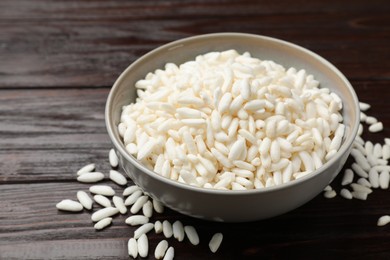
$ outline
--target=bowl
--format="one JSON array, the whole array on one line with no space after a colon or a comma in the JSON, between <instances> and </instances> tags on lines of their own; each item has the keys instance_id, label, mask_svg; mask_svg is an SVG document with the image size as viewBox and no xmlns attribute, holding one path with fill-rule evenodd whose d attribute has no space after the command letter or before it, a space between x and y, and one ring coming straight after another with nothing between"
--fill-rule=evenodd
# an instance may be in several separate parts
<instances>
[{"instance_id":1,"label":"bowl","mask_svg":"<svg viewBox=\"0 0 390 260\"><path fill-rule=\"evenodd\" d=\"M116 151L121 165L130 178L145 191L168 207L184 214L198 218L217 221L230 222L238 222L253 221L273 217L290 211L304 204L320 193L336 176L347 159L358 130L359 120L359 113L358 100L352 86L341 72L330 63L318 55L300 46L274 38L250 34L234 33L215 33L186 38L162 46L146 54L134 62L121 74L114 84L109 94L106 105L105 117L108 133ZM298 69L304 69L315 77L320 83L320 87L327 87L340 96L343 101L343 108L342 112L346 129L341 146L336 155L316 171L296 180L280 185L262 189L239 191L206 189L192 186L167 179L148 169L127 152L116 127L120 121L122 106L134 102L136 97L135 82L145 77L148 72L152 72L170 62L180 64L193 59L198 55L213 51L221 51L229 49L234 49L241 53L248 51L256 58L273 60L287 68L292 66Z\"/></svg>"}]
</instances>

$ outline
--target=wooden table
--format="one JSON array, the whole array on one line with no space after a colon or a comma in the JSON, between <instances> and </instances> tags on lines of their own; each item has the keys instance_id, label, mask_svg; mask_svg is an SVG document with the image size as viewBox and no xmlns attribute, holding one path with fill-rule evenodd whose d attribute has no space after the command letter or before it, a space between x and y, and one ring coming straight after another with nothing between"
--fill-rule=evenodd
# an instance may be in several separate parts
<instances>
[{"instance_id":1,"label":"wooden table","mask_svg":"<svg viewBox=\"0 0 390 260\"><path fill-rule=\"evenodd\" d=\"M319 0L286 2L272 1L249 1L185 0L181 1L75 0L0 0L0 253L0 259L128 259L126 243L136 229L123 223L126 216L117 216L112 226L100 232L95 231L90 220L90 213L74 214L56 211L55 204L63 198L75 199L77 190L87 190L89 186L75 181L75 171L87 163L94 162L98 164L98 170L107 173L109 169L107 155L111 145L104 125L104 108L107 95L113 82L124 69L137 58L156 47L168 42L185 37L205 33L231 31L253 33L280 38L303 46L321 55L337 66L351 82L361 100L373 105L368 114L384 122L385 130L376 134L364 134L365 139L383 143L383 138L390 136L390 61L390 5L388 1L323 1ZM345 200L339 196L333 199L326 199L321 195L298 209L278 217L253 223L235 224L212 223L191 218L167 209L162 215L154 215L153 220L178 220L197 227L201 241L199 246L192 246L188 241L180 243L171 238L168 242L175 247L177 259L278 259L282 258L293 259L335 258L390 259L390 226L376 227L376 221L381 215L390 214L390 195L388 190L375 190L367 201ZM213 232L222 231L225 237L219 252L212 254L208 249L208 242ZM163 235L149 234L150 248L149 259L153 259L153 250ZM340 176L332 185L339 190ZM113 186L119 192L122 188L107 181L103 182Z\"/></svg>"}]
</instances>

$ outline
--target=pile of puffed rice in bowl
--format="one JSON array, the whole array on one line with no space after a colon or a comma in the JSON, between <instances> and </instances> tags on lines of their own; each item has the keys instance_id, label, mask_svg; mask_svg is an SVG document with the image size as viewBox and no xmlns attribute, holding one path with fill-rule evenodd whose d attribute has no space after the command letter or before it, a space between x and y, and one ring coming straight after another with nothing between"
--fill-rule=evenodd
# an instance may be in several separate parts
<instances>
[{"instance_id":1,"label":"pile of puffed rice in bowl","mask_svg":"<svg viewBox=\"0 0 390 260\"><path fill-rule=\"evenodd\" d=\"M119 78L112 89L106 105L106 121L109 134L117 150L121 162L126 172L139 186L166 205L185 214L220 221L244 221L260 219L283 213L301 205L317 195L337 174L348 157L359 123L359 110L356 95L349 83L337 69L317 55L298 46L272 38L243 34L214 34L189 38L163 46L145 55L130 66ZM221 42L228 42L227 46L240 46L235 49L228 48L221 50Z\"/></svg>"}]
</instances>

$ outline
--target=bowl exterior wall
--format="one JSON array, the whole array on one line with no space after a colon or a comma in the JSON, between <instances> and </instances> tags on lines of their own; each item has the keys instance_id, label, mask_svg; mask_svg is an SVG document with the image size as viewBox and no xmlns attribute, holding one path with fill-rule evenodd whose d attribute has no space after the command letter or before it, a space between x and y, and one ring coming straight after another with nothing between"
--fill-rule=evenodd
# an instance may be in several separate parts
<instances>
[{"instance_id":1,"label":"bowl exterior wall","mask_svg":"<svg viewBox=\"0 0 390 260\"><path fill-rule=\"evenodd\" d=\"M179 212L193 217L216 221L229 222L241 222L254 221L268 218L282 214L292 210L304 204L312 199L328 185L341 169L349 154L344 155L337 160L337 163L332 164L327 171L317 175L309 179L304 182L281 189L261 193L247 194L231 192L230 194L217 194L201 192L189 189L185 189L148 177L143 171L128 161L119 154L121 164L128 175L134 182L150 194L153 198L157 198L164 204L170 208Z\"/></svg>"}]
</instances>

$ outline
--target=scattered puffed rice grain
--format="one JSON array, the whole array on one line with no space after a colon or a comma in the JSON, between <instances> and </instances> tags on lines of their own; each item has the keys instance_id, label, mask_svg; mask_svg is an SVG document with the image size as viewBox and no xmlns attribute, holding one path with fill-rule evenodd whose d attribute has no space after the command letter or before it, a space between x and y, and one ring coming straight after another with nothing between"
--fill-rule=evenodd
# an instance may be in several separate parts
<instances>
[{"instance_id":1,"label":"scattered puffed rice grain","mask_svg":"<svg viewBox=\"0 0 390 260\"><path fill-rule=\"evenodd\" d=\"M372 190L369 188L362 185L355 183L353 183L350 185L354 191L363 192L368 194L372 193Z\"/></svg>"},{"instance_id":2,"label":"scattered puffed rice grain","mask_svg":"<svg viewBox=\"0 0 390 260\"><path fill-rule=\"evenodd\" d=\"M114 206L118 209L121 214L125 214L127 211L127 209L124 203L124 202L123 198L122 198L118 196L113 196L113 200Z\"/></svg>"},{"instance_id":3,"label":"scattered puffed rice grain","mask_svg":"<svg viewBox=\"0 0 390 260\"><path fill-rule=\"evenodd\" d=\"M378 188L379 186L379 174L375 168L372 168L369 172L369 180L371 184L372 187L374 188Z\"/></svg>"},{"instance_id":4,"label":"scattered puffed rice grain","mask_svg":"<svg viewBox=\"0 0 390 260\"><path fill-rule=\"evenodd\" d=\"M130 211L132 214L136 214L140 211L144 204L148 201L149 197L145 195L140 197L135 201L135 202L130 209Z\"/></svg>"},{"instance_id":5,"label":"scattered puffed rice grain","mask_svg":"<svg viewBox=\"0 0 390 260\"><path fill-rule=\"evenodd\" d=\"M390 146L386 144L385 144L382 149L382 157L385 161L386 160L390 159Z\"/></svg>"},{"instance_id":6,"label":"scattered puffed rice grain","mask_svg":"<svg viewBox=\"0 0 390 260\"><path fill-rule=\"evenodd\" d=\"M107 196L111 196L115 195L115 192L112 187L111 187L107 185L94 185L90 187L89 190L91 193L96 194Z\"/></svg>"},{"instance_id":7,"label":"scattered puffed rice grain","mask_svg":"<svg viewBox=\"0 0 390 260\"><path fill-rule=\"evenodd\" d=\"M69 199L65 199L56 204L56 208L60 210L74 212L78 212L83 210L83 205L78 202Z\"/></svg>"},{"instance_id":8,"label":"scattered puffed rice grain","mask_svg":"<svg viewBox=\"0 0 390 260\"><path fill-rule=\"evenodd\" d=\"M159 222L158 219L155 223L154 227L156 235L157 234L158 234L162 232L163 232L163 226L160 220Z\"/></svg>"},{"instance_id":9,"label":"scattered puffed rice grain","mask_svg":"<svg viewBox=\"0 0 390 260\"><path fill-rule=\"evenodd\" d=\"M141 197L143 193L141 190L135 190L125 201L125 205L128 206L133 205L137 200L137 199Z\"/></svg>"},{"instance_id":10,"label":"scattered puffed rice grain","mask_svg":"<svg viewBox=\"0 0 390 260\"><path fill-rule=\"evenodd\" d=\"M221 244L223 239L223 234L221 233L218 233L214 234L209 243L209 247L211 251L211 252L215 253L217 251Z\"/></svg>"},{"instance_id":11,"label":"scattered puffed rice grain","mask_svg":"<svg viewBox=\"0 0 390 260\"><path fill-rule=\"evenodd\" d=\"M366 151L366 155L371 155L373 152L373 148L374 146L372 142L370 141L366 141L364 144L364 146Z\"/></svg>"},{"instance_id":12,"label":"scattered puffed rice grain","mask_svg":"<svg viewBox=\"0 0 390 260\"><path fill-rule=\"evenodd\" d=\"M119 172L115 170L110 170L109 177L112 181L119 185L125 185L127 184L127 180L126 177Z\"/></svg>"},{"instance_id":13,"label":"scattered puffed rice grain","mask_svg":"<svg viewBox=\"0 0 390 260\"><path fill-rule=\"evenodd\" d=\"M108 208L104 208L97 211L92 214L91 219L94 222L100 221L100 220L105 218L110 217L118 213L120 211L116 208L112 207L106 207Z\"/></svg>"},{"instance_id":14,"label":"scattered puffed rice grain","mask_svg":"<svg viewBox=\"0 0 390 260\"><path fill-rule=\"evenodd\" d=\"M152 199L153 205L154 210L158 213L162 213L164 212L164 208L163 204L159 201L155 199Z\"/></svg>"},{"instance_id":15,"label":"scattered puffed rice grain","mask_svg":"<svg viewBox=\"0 0 390 260\"><path fill-rule=\"evenodd\" d=\"M363 102L359 102L359 107L361 111L368 111L366 110L370 109L371 106L368 104Z\"/></svg>"},{"instance_id":16,"label":"scattered puffed rice grain","mask_svg":"<svg viewBox=\"0 0 390 260\"><path fill-rule=\"evenodd\" d=\"M366 153L366 151L363 145L365 144L362 144L355 139L354 144L353 142L353 146L354 148L352 149L351 153L352 155L352 151L354 151L356 148L356 150L360 151L360 153L364 156L368 155Z\"/></svg>"},{"instance_id":17,"label":"scattered puffed rice grain","mask_svg":"<svg viewBox=\"0 0 390 260\"><path fill-rule=\"evenodd\" d=\"M352 170L350 169L346 169L344 173L343 178L341 184L344 186L349 184L352 183L354 176L354 174Z\"/></svg>"},{"instance_id":18,"label":"scattered puffed rice grain","mask_svg":"<svg viewBox=\"0 0 390 260\"><path fill-rule=\"evenodd\" d=\"M162 259L165 260L173 260L174 256L174 249L171 245L171 247L169 247L165 254L164 258Z\"/></svg>"},{"instance_id":19,"label":"scattered puffed rice grain","mask_svg":"<svg viewBox=\"0 0 390 260\"><path fill-rule=\"evenodd\" d=\"M199 237L196 230L193 226L185 226L184 229L185 233L187 236L192 245L198 245L199 243Z\"/></svg>"},{"instance_id":20,"label":"scattered puffed rice grain","mask_svg":"<svg viewBox=\"0 0 390 260\"><path fill-rule=\"evenodd\" d=\"M351 193L348 189L343 188L342 190L341 188L340 194L343 198L348 199L352 199L353 197Z\"/></svg>"},{"instance_id":21,"label":"scattered puffed rice grain","mask_svg":"<svg viewBox=\"0 0 390 260\"><path fill-rule=\"evenodd\" d=\"M371 188L372 186L371 184L367 179L363 178L359 178L357 182L359 184L364 186L368 188Z\"/></svg>"},{"instance_id":22,"label":"scattered puffed rice grain","mask_svg":"<svg viewBox=\"0 0 390 260\"><path fill-rule=\"evenodd\" d=\"M93 183L98 182L104 179L104 174L100 172L87 172L77 177L77 181L84 183Z\"/></svg>"},{"instance_id":23,"label":"scattered puffed rice grain","mask_svg":"<svg viewBox=\"0 0 390 260\"><path fill-rule=\"evenodd\" d=\"M137 241L138 249L138 253L140 257L147 257L149 248L148 239L146 235L147 234L142 234Z\"/></svg>"},{"instance_id":24,"label":"scattered puffed rice grain","mask_svg":"<svg viewBox=\"0 0 390 260\"><path fill-rule=\"evenodd\" d=\"M111 201L106 197L102 195L100 195L98 194L93 197L96 202L100 205L104 207L112 207Z\"/></svg>"},{"instance_id":25,"label":"scattered puffed rice grain","mask_svg":"<svg viewBox=\"0 0 390 260\"><path fill-rule=\"evenodd\" d=\"M95 164L93 163L89 164L88 164L78 170L77 173L78 176L83 174L85 173L92 172L95 168Z\"/></svg>"},{"instance_id":26,"label":"scattered puffed rice grain","mask_svg":"<svg viewBox=\"0 0 390 260\"><path fill-rule=\"evenodd\" d=\"M358 191L352 191L351 193L354 199L355 198L361 200L367 200L367 198L368 194L364 192Z\"/></svg>"},{"instance_id":27,"label":"scattered puffed rice grain","mask_svg":"<svg viewBox=\"0 0 390 260\"><path fill-rule=\"evenodd\" d=\"M168 242L165 240L163 240L159 242L155 249L155 251L154 255L156 259L162 259L164 257L166 250L167 252L168 246Z\"/></svg>"},{"instance_id":28,"label":"scattered puffed rice grain","mask_svg":"<svg viewBox=\"0 0 390 260\"><path fill-rule=\"evenodd\" d=\"M390 217L389 215L385 215L383 216L382 216L378 219L377 224L377 226L383 226L388 224L389 222L390 224Z\"/></svg>"},{"instance_id":29,"label":"scattered puffed rice grain","mask_svg":"<svg viewBox=\"0 0 390 260\"><path fill-rule=\"evenodd\" d=\"M178 220L172 224L173 234L174 238L176 238L179 242L183 241L185 236L183 224Z\"/></svg>"},{"instance_id":30,"label":"scattered puffed rice grain","mask_svg":"<svg viewBox=\"0 0 390 260\"><path fill-rule=\"evenodd\" d=\"M112 218L110 217L106 217L108 218L105 218L97 222L94 226L94 227L96 230L100 230L106 227L112 223Z\"/></svg>"},{"instance_id":31,"label":"scattered puffed rice grain","mask_svg":"<svg viewBox=\"0 0 390 260\"><path fill-rule=\"evenodd\" d=\"M172 237L173 233L173 229L172 226L170 222L166 220L164 220L162 224L163 228L163 233L166 238L168 238Z\"/></svg>"},{"instance_id":32,"label":"scattered puffed rice grain","mask_svg":"<svg viewBox=\"0 0 390 260\"><path fill-rule=\"evenodd\" d=\"M369 162L368 163L367 159L363 153L358 149L352 149L351 154L354 158L356 162L363 170L367 171L371 168Z\"/></svg>"},{"instance_id":33,"label":"scattered puffed rice grain","mask_svg":"<svg viewBox=\"0 0 390 260\"><path fill-rule=\"evenodd\" d=\"M328 191L332 190L332 187L329 185L327 185L324 189L324 191Z\"/></svg>"},{"instance_id":34,"label":"scattered puffed rice grain","mask_svg":"<svg viewBox=\"0 0 390 260\"><path fill-rule=\"evenodd\" d=\"M379 185L381 189L386 189L390 186L389 185L390 176L388 171L382 171L379 175Z\"/></svg>"},{"instance_id":35,"label":"scattered puffed rice grain","mask_svg":"<svg viewBox=\"0 0 390 260\"><path fill-rule=\"evenodd\" d=\"M353 163L351 167L354 172L361 177L365 178L369 178L368 177L367 171L366 173L357 163Z\"/></svg>"},{"instance_id":36,"label":"scattered puffed rice grain","mask_svg":"<svg viewBox=\"0 0 390 260\"><path fill-rule=\"evenodd\" d=\"M142 189L140 187L136 185L133 185L128 187L123 191L123 195L124 197L129 196L135 192L135 191L140 190Z\"/></svg>"},{"instance_id":37,"label":"scattered puffed rice grain","mask_svg":"<svg viewBox=\"0 0 390 260\"><path fill-rule=\"evenodd\" d=\"M373 167L374 169L380 172L385 171L390 171L390 166L388 165L377 165Z\"/></svg>"},{"instance_id":38,"label":"scattered puffed rice grain","mask_svg":"<svg viewBox=\"0 0 390 260\"><path fill-rule=\"evenodd\" d=\"M378 121L375 117L369 116L368 115L365 119L365 123L369 125L372 125L378 122Z\"/></svg>"},{"instance_id":39,"label":"scattered puffed rice grain","mask_svg":"<svg viewBox=\"0 0 390 260\"><path fill-rule=\"evenodd\" d=\"M335 190L331 190L329 191L325 191L324 193L324 197L330 199L336 197L337 194Z\"/></svg>"},{"instance_id":40,"label":"scattered puffed rice grain","mask_svg":"<svg viewBox=\"0 0 390 260\"><path fill-rule=\"evenodd\" d=\"M154 224L152 223L145 223L134 231L134 238L136 239L140 238L141 235L144 234L148 233L150 231L154 228Z\"/></svg>"},{"instance_id":41,"label":"scattered puffed rice grain","mask_svg":"<svg viewBox=\"0 0 390 260\"><path fill-rule=\"evenodd\" d=\"M125 220L125 223L132 226L141 225L145 224L149 222L149 218L145 216L141 215L133 215L129 217Z\"/></svg>"},{"instance_id":42,"label":"scattered puffed rice grain","mask_svg":"<svg viewBox=\"0 0 390 260\"><path fill-rule=\"evenodd\" d=\"M370 127L368 129L370 132L375 133L383 130L383 126L382 122L377 122L377 123L370 125Z\"/></svg>"},{"instance_id":43,"label":"scattered puffed rice grain","mask_svg":"<svg viewBox=\"0 0 390 260\"><path fill-rule=\"evenodd\" d=\"M118 162L119 160L117 155L114 149L111 149L109 152L109 161L111 166L115 168L116 167L118 166Z\"/></svg>"},{"instance_id":44,"label":"scattered puffed rice grain","mask_svg":"<svg viewBox=\"0 0 390 260\"><path fill-rule=\"evenodd\" d=\"M360 122L365 122L367 118L367 116L364 112L360 112Z\"/></svg>"},{"instance_id":45,"label":"scattered puffed rice grain","mask_svg":"<svg viewBox=\"0 0 390 260\"><path fill-rule=\"evenodd\" d=\"M149 199L142 207L142 211L145 216L149 218L152 216L153 212L153 206L151 201Z\"/></svg>"},{"instance_id":46,"label":"scattered puffed rice grain","mask_svg":"<svg viewBox=\"0 0 390 260\"><path fill-rule=\"evenodd\" d=\"M89 210L93 209L92 208L93 201L86 192L82 191L78 191L77 194L77 198L79 201L83 206L85 208Z\"/></svg>"},{"instance_id":47,"label":"scattered puffed rice grain","mask_svg":"<svg viewBox=\"0 0 390 260\"><path fill-rule=\"evenodd\" d=\"M128 252L129 256L133 257L135 259L138 255L138 246L137 242L134 238L130 238L128 242Z\"/></svg>"},{"instance_id":48,"label":"scattered puffed rice grain","mask_svg":"<svg viewBox=\"0 0 390 260\"><path fill-rule=\"evenodd\" d=\"M361 124L359 124L358 132L358 136L355 138L355 142L358 142L362 144L363 146L364 142L364 141L361 137L361 136L363 133L363 125Z\"/></svg>"},{"instance_id":49,"label":"scattered puffed rice grain","mask_svg":"<svg viewBox=\"0 0 390 260\"><path fill-rule=\"evenodd\" d=\"M373 156L376 158L378 158L382 157L382 145L378 143L377 142L374 146L373 152Z\"/></svg>"}]
</instances>

